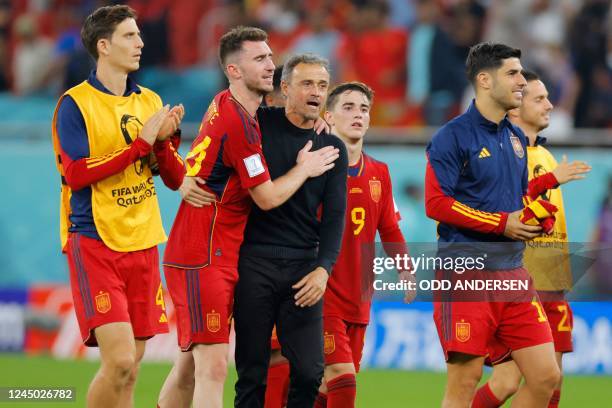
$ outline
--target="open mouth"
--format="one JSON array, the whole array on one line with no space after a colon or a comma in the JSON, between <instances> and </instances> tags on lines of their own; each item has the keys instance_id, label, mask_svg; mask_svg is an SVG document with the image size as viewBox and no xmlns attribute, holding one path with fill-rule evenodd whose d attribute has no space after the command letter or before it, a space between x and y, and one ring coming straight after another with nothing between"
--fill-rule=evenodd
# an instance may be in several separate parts
<instances>
[{"instance_id":1,"label":"open mouth","mask_svg":"<svg viewBox=\"0 0 612 408\"><path fill-rule=\"evenodd\" d=\"M351 127L361 128L359 129L363 128L363 125L362 124L358 122L355 122L351 124Z\"/></svg>"},{"instance_id":2,"label":"open mouth","mask_svg":"<svg viewBox=\"0 0 612 408\"><path fill-rule=\"evenodd\" d=\"M313 101L309 101L308 100L307 105L317 108L319 108L320 104L319 102Z\"/></svg>"}]
</instances>

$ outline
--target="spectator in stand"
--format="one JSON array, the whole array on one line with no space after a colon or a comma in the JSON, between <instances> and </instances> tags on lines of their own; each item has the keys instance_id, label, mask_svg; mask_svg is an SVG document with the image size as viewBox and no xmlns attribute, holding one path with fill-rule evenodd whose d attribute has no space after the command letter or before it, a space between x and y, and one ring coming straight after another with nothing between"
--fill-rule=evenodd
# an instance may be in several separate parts
<instances>
[{"instance_id":1,"label":"spectator in stand","mask_svg":"<svg viewBox=\"0 0 612 408\"><path fill-rule=\"evenodd\" d=\"M601 64L595 67L592 74L593 86L593 91L589 102L590 106L588 127L601 128L612 128L612 69L608 66Z\"/></svg>"},{"instance_id":2,"label":"spectator in stand","mask_svg":"<svg viewBox=\"0 0 612 408\"><path fill-rule=\"evenodd\" d=\"M568 22L572 20L577 12L578 2L571 0L517 0L510 2L502 0L492 0L487 10L487 25L484 37L487 41L507 43L526 50L523 60L524 65L531 66L547 85L550 101L555 105L555 109L551 114L551 126L546 130L547 137L565 138L571 135L578 85L566 43Z\"/></svg>"},{"instance_id":3,"label":"spectator in stand","mask_svg":"<svg viewBox=\"0 0 612 408\"><path fill-rule=\"evenodd\" d=\"M135 9L139 16L139 22L141 26L141 31L144 41L150 44L155 44L155 50L149 49L143 56L148 55L146 60L140 62L146 66L153 65L162 65L169 64L175 68L185 68L197 64L200 58L199 51L197 46L199 25L203 17L213 8L216 1L166 0L130 0L129 5Z\"/></svg>"},{"instance_id":4,"label":"spectator in stand","mask_svg":"<svg viewBox=\"0 0 612 408\"><path fill-rule=\"evenodd\" d=\"M212 8L205 13L201 18L198 27L197 41L198 59L198 63L203 67L215 69L223 79L224 84L221 88L226 87L227 83L224 76L219 69L218 54L218 46L221 36L231 28L239 25L252 26L257 26L258 24L249 21L244 4L239 0L229 0L222 4Z\"/></svg>"},{"instance_id":5,"label":"spectator in stand","mask_svg":"<svg viewBox=\"0 0 612 408\"><path fill-rule=\"evenodd\" d=\"M610 100L612 96L612 73L606 59L608 51L608 41L610 33L609 18L610 2L606 0L586 0L581 10L571 26L570 33L570 44L573 64L581 85L576 102L575 127L609 127L611 122L610 109Z\"/></svg>"},{"instance_id":6,"label":"spectator in stand","mask_svg":"<svg viewBox=\"0 0 612 408\"><path fill-rule=\"evenodd\" d=\"M389 22L390 26L405 29L412 26L416 21L416 9L415 0L388 0L390 11L390 15Z\"/></svg>"},{"instance_id":7,"label":"spectator in stand","mask_svg":"<svg viewBox=\"0 0 612 408\"><path fill-rule=\"evenodd\" d=\"M491 0L487 12L487 16L483 36L483 40L495 43L511 44L514 47L524 50L528 49L527 33L525 29L525 22L529 19L531 6L534 0L515 0L511 1L503 0Z\"/></svg>"},{"instance_id":8,"label":"spectator in stand","mask_svg":"<svg viewBox=\"0 0 612 408\"><path fill-rule=\"evenodd\" d=\"M294 41L306 30L306 26L302 23L304 13L300 2L296 2L289 0L267 0L255 11L255 15L262 26L267 28L269 35L269 46L274 52L274 61L276 65L281 64L289 56L290 48Z\"/></svg>"},{"instance_id":9,"label":"spectator in stand","mask_svg":"<svg viewBox=\"0 0 612 408\"><path fill-rule=\"evenodd\" d=\"M446 19L445 23L449 37L452 41L457 54L463 62L466 60L471 46L482 41L485 26L486 16L486 10L477 0L443 0L444 8ZM469 86L465 88L460 105L462 110L467 109L475 96L473 87ZM508 44L514 44L511 40Z\"/></svg>"},{"instance_id":10,"label":"spectator in stand","mask_svg":"<svg viewBox=\"0 0 612 408\"><path fill-rule=\"evenodd\" d=\"M592 241L598 244L595 248L599 249L595 263L593 282L593 286L598 289L599 293L608 295L608 299L612 292L612 251L609 250L612 243L612 175L609 175L607 189L596 222L596 228L592 237Z\"/></svg>"},{"instance_id":11,"label":"spectator in stand","mask_svg":"<svg viewBox=\"0 0 612 408\"><path fill-rule=\"evenodd\" d=\"M55 83L58 88L55 94L60 94L87 79L90 73L95 67L95 62L87 52L82 43L80 36L80 26L81 22L84 18L79 12L76 7L64 7L55 13L54 30L57 34L55 42L53 59L49 64L46 81Z\"/></svg>"},{"instance_id":12,"label":"spectator in stand","mask_svg":"<svg viewBox=\"0 0 612 408\"><path fill-rule=\"evenodd\" d=\"M566 44L568 20L576 14L577 10L572 0L533 0L528 16L524 23L524 30L530 51L525 60L525 64L531 66L540 74L550 93L549 98L555 109L551 115L552 126L547 130L547 135L560 138L566 138L571 136L573 127L573 115L577 93L577 81Z\"/></svg>"},{"instance_id":13,"label":"spectator in stand","mask_svg":"<svg viewBox=\"0 0 612 408\"><path fill-rule=\"evenodd\" d=\"M172 51L170 55L170 63L176 67L186 67L198 64L200 55L196 40L199 34L200 24L204 16L214 8L215 1L206 1L179 0L175 1L168 1L169 5L168 15L169 35L169 43Z\"/></svg>"},{"instance_id":14,"label":"spectator in stand","mask_svg":"<svg viewBox=\"0 0 612 408\"><path fill-rule=\"evenodd\" d=\"M400 123L405 112L406 84L406 52L408 40L408 33L402 29L390 28L387 23L389 8L387 2L380 0L367 0L356 3L354 13L351 17L353 21L353 29L342 36L336 59L339 64L341 81L355 81L367 82L374 90L378 102L373 107L371 114L372 125L394 125Z\"/></svg>"},{"instance_id":15,"label":"spectator in stand","mask_svg":"<svg viewBox=\"0 0 612 408\"><path fill-rule=\"evenodd\" d=\"M6 37L0 35L0 92L4 92L9 90L9 84L7 72L8 72L7 61L8 63L8 50Z\"/></svg>"},{"instance_id":16,"label":"spectator in stand","mask_svg":"<svg viewBox=\"0 0 612 408\"><path fill-rule=\"evenodd\" d=\"M413 28L410 39L407 64L408 68L408 85L407 90L409 102L413 104L422 104L424 119L427 125L439 126L458 114L458 107L463 93L468 84L465 78L464 70L464 63L445 31L440 26L439 19L440 13L439 6L435 1L415 0L416 24Z\"/></svg>"},{"instance_id":17,"label":"spectator in stand","mask_svg":"<svg viewBox=\"0 0 612 408\"><path fill-rule=\"evenodd\" d=\"M53 57L53 42L39 35L37 21L33 15L29 14L23 14L15 21L13 29L16 40L16 45L13 58L12 71L12 76L14 80L13 87L15 93L19 95L30 95L36 93L50 93L46 83L47 71L49 64Z\"/></svg>"},{"instance_id":18,"label":"spectator in stand","mask_svg":"<svg viewBox=\"0 0 612 408\"><path fill-rule=\"evenodd\" d=\"M459 1L449 9L449 14L450 18L449 25L449 33L464 62L467 57L468 53L471 46L481 41L483 35L486 10L478 1L472 0Z\"/></svg>"},{"instance_id":19,"label":"spectator in stand","mask_svg":"<svg viewBox=\"0 0 612 408\"><path fill-rule=\"evenodd\" d=\"M9 60L9 48L8 44L9 32L9 26L11 19L11 5L9 0L1 0L0 3L0 93L9 90L9 73L10 69L8 64Z\"/></svg>"},{"instance_id":20,"label":"spectator in stand","mask_svg":"<svg viewBox=\"0 0 612 408\"><path fill-rule=\"evenodd\" d=\"M144 43L156 45L152 47L147 47L147 52L142 54L140 63L142 69L154 65L165 65L169 60L169 54L172 50L169 46L169 32L168 21L169 5L167 0L155 0L151 1L139 0L133 0L128 3L136 12L138 15L140 33ZM180 6L175 7L180 9Z\"/></svg>"},{"instance_id":21,"label":"spectator in stand","mask_svg":"<svg viewBox=\"0 0 612 408\"><path fill-rule=\"evenodd\" d=\"M320 56L330 61L331 68L332 82L335 82L337 71L337 63L334 59L340 36L339 32L332 27L331 22L331 16L328 9L314 9L308 12L306 29L298 36L291 47L290 54L295 54L312 53Z\"/></svg>"}]
</instances>

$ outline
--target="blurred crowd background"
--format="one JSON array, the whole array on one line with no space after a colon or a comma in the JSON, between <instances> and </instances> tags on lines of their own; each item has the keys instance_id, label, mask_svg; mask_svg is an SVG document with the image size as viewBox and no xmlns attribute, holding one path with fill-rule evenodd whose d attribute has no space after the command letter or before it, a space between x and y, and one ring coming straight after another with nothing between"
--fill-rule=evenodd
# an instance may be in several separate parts
<instances>
[{"instance_id":1,"label":"blurred crowd background","mask_svg":"<svg viewBox=\"0 0 612 408\"><path fill-rule=\"evenodd\" d=\"M368 83L377 92L373 122L374 126L437 126L459 113L472 96L464 74L464 62L470 46L484 40L501 42L523 49L523 65L539 73L547 85L556 108L552 122L555 135L563 136L573 128L612 128L612 17L609 0L271 0L137 0L122 2L87 0L0 0L0 111L14 119L47 116L59 93L85 79L94 64L80 43L80 26L85 16L98 6L125 2L139 12L139 24L145 44L138 80L158 92L166 102L186 104L188 121L199 121L210 98L226 85L217 61L217 44L221 35L236 24L255 25L268 30L276 64L281 64L291 53L312 52L329 58L333 71L332 81L360 80Z\"/></svg>"}]
</instances>

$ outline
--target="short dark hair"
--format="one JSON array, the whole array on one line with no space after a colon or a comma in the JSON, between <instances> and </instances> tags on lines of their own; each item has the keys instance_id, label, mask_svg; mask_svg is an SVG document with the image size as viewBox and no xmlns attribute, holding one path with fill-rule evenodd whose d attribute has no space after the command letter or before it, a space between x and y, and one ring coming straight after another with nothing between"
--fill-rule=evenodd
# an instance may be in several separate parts
<instances>
[{"instance_id":1,"label":"short dark hair","mask_svg":"<svg viewBox=\"0 0 612 408\"><path fill-rule=\"evenodd\" d=\"M522 74L526 81L529 82L533 81L540 80L540 78L538 74L534 72L529 70L523 69L522 72Z\"/></svg>"},{"instance_id":2,"label":"short dark hair","mask_svg":"<svg viewBox=\"0 0 612 408\"><path fill-rule=\"evenodd\" d=\"M330 73L330 65L328 60L315 54L309 53L299 54L291 56L285 63L283 68L281 80L289 83L291 79L295 67L301 63L312 65L319 65L326 69L327 72Z\"/></svg>"},{"instance_id":3,"label":"short dark hair","mask_svg":"<svg viewBox=\"0 0 612 408\"><path fill-rule=\"evenodd\" d=\"M374 95L374 91L367 85L361 82L354 81L352 82L348 82L342 83L334 87L330 92L327 100L326 107L328 111L333 109L338 100L340 95L347 91L355 91L360 92L365 95L369 102L372 103Z\"/></svg>"},{"instance_id":4,"label":"short dark hair","mask_svg":"<svg viewBox=\"0 0 612 408\"><path fill-rule=\"evenodd\" d=\"M113 5L98 8L86 18L81 31L81 39L84 46L92 57L96 60L99 58L97 48L97 44L100 39L110 39L118 24L129 18L137 19L137 14L133 9L125 5Z\"/></svg>"},{"instance_id":5,"label":"short dark hair","mask_svg":"<svg viewBox=\"0 0 612 408\"><path fill-rule=\"evenodd\" d=\"M249 41L257 42L262 41L267 41L268 37L267 33L263 30L257 27L237 26L226 33L220 38L219 53L219 60L222 68L225 72L225 66L227 58L230 55L241 50L244 42Z\"/></svg>"},{"instance_id":6,"label":"short dark hair","mask_svg":"<svg viewBox=\"0 0 612 408\"><path fill-rule=\"evenodd\" d=\"M532 71L523 69L522 72L521 72L527 83L534 81L540 80L540 79L539 75ZM523 96L524 98L527 94L527 88L523 88Z\"/></svg>"},{"instance_id":7,"label":"short dark hair","mask_svg":"<svg viewBox=\"0 0 612 408\"><path fill-rule=\"evenodd\" d=\"M521 50L498 43L483 42L475 45L470 48L466 63L466 72L468 79L471 83L474 83L477 75L484 70L497 69L503 64L503 60L510 58L521 58Z\"/></svg>"},{"instance_id":8,"label":"short dark hair","mask_svg":"<svg viewBox=\"0 0 612 408\"><path fill-rule=\"evenodd\" d=\"M280 65L275 68L273 76L273 85L274 91L280 91L282 73L283 69L283 65Z\"/></svg>"}]
</instances>

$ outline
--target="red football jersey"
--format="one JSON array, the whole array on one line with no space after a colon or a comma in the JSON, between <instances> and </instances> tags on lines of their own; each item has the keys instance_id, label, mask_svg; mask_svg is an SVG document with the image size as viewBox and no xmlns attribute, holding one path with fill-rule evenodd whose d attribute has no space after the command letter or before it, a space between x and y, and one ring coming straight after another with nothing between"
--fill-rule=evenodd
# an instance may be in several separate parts
<instances>
[{"instance_id":1,"label":"red football jersey","mask_svg":"<svg viewBox=\"0 0 612 408\"><path fill-rule=\"evenodd\" d=\"M204 116L198 136L195 140L185 160L187 176L197 176L206 180L204 188L216 194L217 202L210 206L196 208L183 201L180 206L165 249L164 264L169 266L192 269L212 264L237 267L239 249L243 239L243 233L252 203L247 189L263 183L270 179L262 151L260 129L257 121L234 99L229 90L225 90L216 95Z\"/></svg>"},{"instance_id":2,"label":"red football jersey","mask_svg":"<svg viewBox=\"0 0 612 408\"><path fill-rule=\"evenodd\" d=\"M397 222L400 218L394 203L391 181L387 165L362 153L359 163L354 167L349 168L349 174L347 182L347 203L345 227L341 251L331 274L324 297L324 316L336 316L353 323L369 323L370 300L364 301L362 294L367 292L366 288L362 288L362 261L372 265L372 260L367 259L362 248L366 245L375 243L377 230L380 234L381 241L391 243L406 243Z\"/></svg>"}]
</instances>

